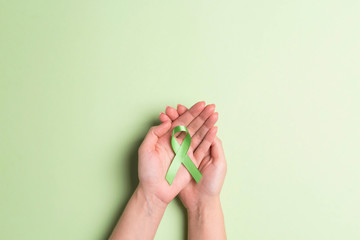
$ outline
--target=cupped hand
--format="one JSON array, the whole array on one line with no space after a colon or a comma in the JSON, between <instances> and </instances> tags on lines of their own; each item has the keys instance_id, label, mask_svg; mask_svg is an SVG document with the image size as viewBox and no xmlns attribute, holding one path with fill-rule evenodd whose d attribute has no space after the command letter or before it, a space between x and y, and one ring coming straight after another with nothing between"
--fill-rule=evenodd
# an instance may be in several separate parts
<instances>
[{"instance_id":1,"label":"cupped hand","mask_svg":"<svg viewBox=\"0 0 360 240\"><path fill-rule=\"evenodd\" d=\"M216 127L213 127L216 122L218 117L217 113L214 113L215 109L214 105L205 106L205 102L198 102L188 110L185 107L180 116L175 108L166 107L166 114L160 114L159 119L163 122L159 125L151 128L145 138L138 151L139 159L139 165L138 169L140 182L139 187L143 190L145 194L149 194L167 204L191 181L191 175L182 164L176 174L173 184L169 185L165 178L166 174L174 155L170 142L172 130L175 126L182 125L187 127L192 138L191 146L188 151L189 156L197 167L198 167L209 151L210 147L214 141L216 134ZM180 144L186 134L181 134L176 136Z\"/></svg>"},{"instance_id":2,"label":"cupped hand","mask_svg":"<svg viewBox=\"0 0 360 240\"><path fill-rule=\"evenodd\" d=\"M215 137L210 147L207 151L201 152L201 154L197 155L197 159L201 159L201 163L199 169L203 176L199 182L191 181L182 189L179 195L180 198L186 208L191 211L196 209L202 204L215 199L219 198L220 192L223 184L227 169L227 167L222 144L221 140L217 137ZM178 104L177 115L166 113L166 116L160 116L160 120L164 122L168 122L168 120L176 121L179 118L187 111L186 107Z\"/></svg>"}]
</instances>

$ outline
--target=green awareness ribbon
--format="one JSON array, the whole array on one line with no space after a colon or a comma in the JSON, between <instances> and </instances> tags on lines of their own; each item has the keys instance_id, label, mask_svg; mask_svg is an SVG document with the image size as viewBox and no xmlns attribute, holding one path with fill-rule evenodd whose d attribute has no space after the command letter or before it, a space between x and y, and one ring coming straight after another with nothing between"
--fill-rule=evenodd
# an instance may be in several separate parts
<instances>
[{"instance_id":1,"label":"green awareness ribbon","mask_svg":"<svg viewBox=\"0 0 360 240\"><path fill-rule=\"evenodd\" d=\"M169 184L171 185L179 168L181 164L182 163L190 173L197 183L199 182L202 176L202 175L198 169L190 158L187 154L189 148L191 143L191 137L186 127L181 125L175 127L172 132L172 136L171 141L172 148L175 154L175 156L169 168L165 177ZM174 135L179 132L185 132L187 133L181 145L179 144L174 136Z\"/></svg>"}]
</instances>

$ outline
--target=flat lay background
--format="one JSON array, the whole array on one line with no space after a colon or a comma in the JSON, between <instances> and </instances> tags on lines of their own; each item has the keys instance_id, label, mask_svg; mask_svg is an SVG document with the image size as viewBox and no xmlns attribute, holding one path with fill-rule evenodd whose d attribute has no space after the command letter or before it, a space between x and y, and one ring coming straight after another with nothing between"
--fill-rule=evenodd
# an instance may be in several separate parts
<instances>
[{"instance_id":1,"label":"flat lay background","mask_svg":"<svg viewBox=\"0 0 360 240\"><path fill-rule=\"evenodd\" d=\"M148 1L84 1L0 0L0 239L9 240L27 239L78 240L107 239L137 183L137 149L150 126L157 124L158 115L166 106L181 103L189 107L200 100L216 104L219 113L218 134L223 141L228 164L228 171L221 197L224 211L228 239L261 240L317 240L360 239L360 146L360 5L360 1L310 1L306 0L284 1L163 1L158 0ZM186 212L177 199L168 206L155 239L186 240Z\"/></svg>"}]
</instances>

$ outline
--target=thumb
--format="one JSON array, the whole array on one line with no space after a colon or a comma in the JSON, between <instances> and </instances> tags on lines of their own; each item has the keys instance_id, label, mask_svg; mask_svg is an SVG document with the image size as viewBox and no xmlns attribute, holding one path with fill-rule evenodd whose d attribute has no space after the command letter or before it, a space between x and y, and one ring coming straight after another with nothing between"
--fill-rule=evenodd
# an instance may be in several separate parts
<instances>
[{"instance_id":1,"label":"thumb","mask_svg":"<svg viewBox=\"0 0 360 240\"><path fill-rule=\"evenodd\" d=\"M142 144L141 143L141 148L145 150L149 150L151 151L155 149L155 146L159 138L165 134L170 128L171 126L171 122L169 121L167 121L160 124L161 125L151 127L146 136Z\"/></svg>"},{"instance_id":2,"label":"thumb","mask_svg":"<svg viewBox=\"0 0 360 240\"><path fill-rule=\"evenodd\" d=\"M211 157L213 158L214 164L222 164L226 165L226 162L223 148L221 140L217 137L216 137L213 142L211 146Z\"/></svg>"}]
</instances>

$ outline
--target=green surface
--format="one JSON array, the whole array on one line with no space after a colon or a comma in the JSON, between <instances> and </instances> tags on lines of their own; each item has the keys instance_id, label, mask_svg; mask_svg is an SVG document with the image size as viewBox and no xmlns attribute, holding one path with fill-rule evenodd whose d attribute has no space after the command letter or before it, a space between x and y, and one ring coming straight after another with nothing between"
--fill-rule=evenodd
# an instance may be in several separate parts
<instances>
[{"instance_id":1,"label":"green surface","mask_svg":"<svg viewBox=\"0 0 360 240\"><path fill-rule=\"evenodd\" d=\"M137 149L147 131L167 105L182 103L188 106L199 100L215 103L220 114L218 135L222 138L228 163L228 172L222 194L228 239L261 240L360 240L360 126L360 1L348 1L118 1L36 1L0 0L0 240L77 239L106 239L137 183ZM186 216L179 202L173 201L167 209L155 239L182 239L186 237Z\"/></svg>"}]
</instances>

